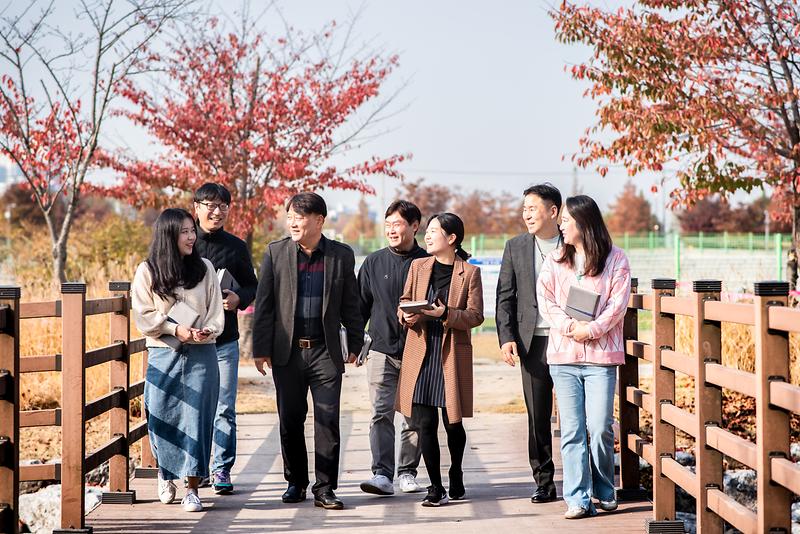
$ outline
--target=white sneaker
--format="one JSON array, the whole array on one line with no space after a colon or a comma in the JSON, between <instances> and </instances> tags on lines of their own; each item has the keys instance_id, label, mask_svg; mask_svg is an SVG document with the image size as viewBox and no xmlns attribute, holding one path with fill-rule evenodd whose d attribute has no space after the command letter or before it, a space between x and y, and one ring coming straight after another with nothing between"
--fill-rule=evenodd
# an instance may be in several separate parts
<instances>
[{"instance_id":1,"label":"white sneaker","mask_svg":"<svg viewBox=\"0 0 800 534\"><path fill-rule=\"evenodd\" d=\"M414 493L419 492L424 489L418 484L414 475L410 473L404 473L399 476L399 482L400 490L405 493Z\"/></svg>"},{"instance_id":2,"label":"white sneaker","mask_svg":"<svg viewBox=\"0 0 800 534\"><path fill-rule=\"evenodd\" d=\"M569 507L564 516L567 519L578 519L590 516L588 509L581 507L577 506L571 507L573 506Z\"/></svg>"},{"instance_id":3,"label":"white sneaker","mask_svg":"<svg viewBox=\"0 0 800 534\"><path fill-rule=\"evenodd\" d=\"M599 500L597 506L601 509L605 511L615 511L618 507L618 501L614 500L605 501Z\"/></svg>"},{"instance_id":4,"label":"white sneaker","mask_svg":"<svg viewBox=\"0 0 800 534\"><path fill-rule=\"evenodd\" d=\"M177 488L172 480L164 480L159 471L158 476L158 493L160 501L165 504L170 504L175 500Z\"/></svg>"},{"instance_id":5,"label":"white sneaker","mask_svg":"<svg viewBox=\"0 0 800 534\"><path fill-rule=\"evenodd\" d=\"M394 488L391 480L387 477L383 475L375 475L370 479L360 484L361 490L367 493L379 495L394 495Z\"/></svg>"},{"instance_id":6,"label":"white sneaker","mask_svg":"<svg viewBox=\"0 0 800 534\"><path fill-rule=\"evenodd\" d=\"M181 503L183 508L187 512L199 512L203 510L203 507L199 497L196 493L192 492L187 492Z\"/></svg>"}]
</instances>

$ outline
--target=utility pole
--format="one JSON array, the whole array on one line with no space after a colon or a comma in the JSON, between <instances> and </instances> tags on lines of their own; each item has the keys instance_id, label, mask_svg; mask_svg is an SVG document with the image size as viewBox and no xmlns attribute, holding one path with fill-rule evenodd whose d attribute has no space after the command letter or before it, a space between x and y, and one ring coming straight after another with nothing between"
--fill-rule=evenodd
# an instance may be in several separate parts
<instances>
[{"instance_id":1,"label":"utility pole","mask_svg":"<svg viewBox=\"0 0 800 534\"><path fill-rule=\"evenodd\" d=\"M582 193L581 189L578 183L578 171L576 166L573 166L572 175L572 189L571 196L576 196Z\"/></svg>"}]
</instances>

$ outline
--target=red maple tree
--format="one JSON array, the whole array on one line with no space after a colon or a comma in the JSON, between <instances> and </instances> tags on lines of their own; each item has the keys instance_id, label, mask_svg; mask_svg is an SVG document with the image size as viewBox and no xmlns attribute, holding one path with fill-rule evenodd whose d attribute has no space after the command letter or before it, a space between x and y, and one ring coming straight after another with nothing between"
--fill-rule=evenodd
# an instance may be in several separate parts
<instances>
[{"instance_id":1,"label":"red maple tree","mask_svg":"<svg viewBox=\"0 0 800 534\"><path fill-rule=\"evenodd\" d=\"M658 220L652 212L651 206L642 192L638 190L630 179L624 186L623 190L617 197L614 203L608 207L610 212L607 216L606 221L609 231L614 234L621 234L628 233L639 234L657 230Z\"/></svg>"},{"instance_id":2,"label":"red maple tree","mask_svg":"<svg viewBox=\"0 0 800 534\"><path fill-rule=\"evenodd\" d=\"M51 2L40 9L35 3L10 3L0 15L0 151L16 165L33 202L40 211L48 230L52 245L54 283L66 281L69 236L81 198L92 186L86 178L96 167L102 151L99 142L117 89L136 69L146 47L159 33L165 24L176 19L186 6L188 0L139 0L135 9L121 1L109 0L104 2L81 2L79 7L72 8ZM59 26L63 13L58 10L68 9L73 18L70 31ZM88 60L88 75L84 70Z\"/></svg>"},{"instance_id":3,"label":"red maple tree","mask_svg":"<svg viewBox=\"0 0 800 534\"><path fill-rule=\"evenodd\" d=\"M337 26L332 23L309 37L289 28L284 36L272 40L249 24L243 24L241 30L229 31L214 18L196 25L195 31L180 39L163 54L151 54L149 67L166 75L161 91L130 82L122 93L134 106L123 114L148 131L167 151L149 160L119 154L107 162L124 176L116 194L139 205L157 206L176 201L164 191L190 193L208 180L224 184L234 196L229 226L252 245L253 226L273 218L275 208L294 192L327 188L373 192L365 177L380 174L400 178L396 166L406 156L375 157L340 169L331 159L359 145L375 121L382 116L391 97L376 103L383 84L397 64L397 56L384 57L377 53L355 54L347 40L337 40ZM373 104L366 116L360 115L367 103ZM342 59L354 54L353 60Z\"/></svg>"},{"instance_id":4,"label":"red maple tree","mask_svg":"<svg viewBox=\"0 0 800 534\"><path fill-rule=\"evenodd\" d=\"M623 163L632 175L642 171L660 171L666 167L677 167L681 187L672 192L674 205L693 202L710 194L772 186L784 201L783 216L793 220L793 244L789 264L790 282L797 281L797 250L800 239L800 73L800 5L794 0L640 0L631 7L614 10L565 0L552 14L559 40L587 44L594 52L589 60L570 69L574 78L591 83L586 93L598 103L598 123L586 130L576 161L584 167L594 165L604 175L609 163Z\"/></svg>"}]
</instances>

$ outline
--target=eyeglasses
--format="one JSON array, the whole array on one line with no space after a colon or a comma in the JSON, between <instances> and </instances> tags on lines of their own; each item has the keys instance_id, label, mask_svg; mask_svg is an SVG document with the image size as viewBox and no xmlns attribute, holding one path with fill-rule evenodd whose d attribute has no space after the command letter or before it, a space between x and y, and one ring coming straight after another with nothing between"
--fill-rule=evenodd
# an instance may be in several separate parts
<instances>
[{"instance_id":1,"label":"eyeglasses","mask_svg":"<svg viewBox=\"0 0 800 534\"><path fill-rule=\"evenodd\" d=\"M402 222L385 222L384 224L384 228L388 230L388 229L399 230L404 228L407 224L408 223Z\"/></svg>"},{"instance_id":2,"label":"eyeglasses","mask_svg":"<svg viewBox=\"0 0 800 534\"><path fill-rule=\"evenodd\" d=\"M211 212L216 211L218 208L222 212L227 212L229 209L229 204L225 203L200 202L199 202L197 203L204 206Z\"/></svg>"},{"instance_id":3,"label":"eyeglasses","mask_svg":"<svg viewBox=\"0 0 800 534\"><path fill-rule=\"evenodd\" d=\"M296 223L294 222L300 223L304 222L307 218L305 215L299 214L289 214L286 219L289 224Z\"/></svg>"}]
</instances>

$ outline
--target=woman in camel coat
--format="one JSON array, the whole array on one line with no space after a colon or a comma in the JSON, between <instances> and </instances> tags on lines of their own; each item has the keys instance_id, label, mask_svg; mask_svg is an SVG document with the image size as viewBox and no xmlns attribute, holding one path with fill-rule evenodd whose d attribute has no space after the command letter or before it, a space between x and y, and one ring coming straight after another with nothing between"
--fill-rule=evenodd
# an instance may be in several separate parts
<instances>
[{"instance_id":1,"label":"woman in camel coat","mask_svg":"<svg viewBox=\"0 0 800 534\"><path fill-rule=\"evenodd\" d=\"M463 222L454 214L444 213L433 216L429 221L425 238L427 251L433 256L413 261L400 302L427 300L434 303L433 308L415 315L398 311L400 322L408 328L398 387L397 409L412 420L420 435L421 448L431 483L422 506L436 506L447 503L449 499L441 481L438 435L439 408L447 432L451 464L449 473L450 499L463 499L465 495L461 465L466 441L462 418L473 416L472 359L471 330L484 322L480 269L466 262L469 256L461 247L464 236Z\"/></svg>"}]
</instances>

